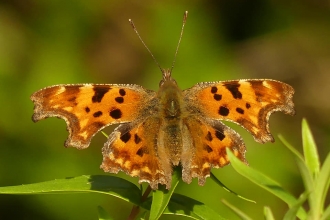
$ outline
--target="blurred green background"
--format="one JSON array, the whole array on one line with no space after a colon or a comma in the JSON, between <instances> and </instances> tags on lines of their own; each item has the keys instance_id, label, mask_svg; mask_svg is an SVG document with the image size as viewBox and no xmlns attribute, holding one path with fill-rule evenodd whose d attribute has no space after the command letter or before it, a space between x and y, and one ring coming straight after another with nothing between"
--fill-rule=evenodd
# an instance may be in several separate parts
<instances>
[{"instance_id":1,"label":"blurred green background","mask_svg":"<svg viewBox=\"0 0 330 220\"><path fill-rule=\"evenodd\" d=\"M98 168L102 160L101 149L106 139L102 134L96 135L88 149L82 150L62 147L67 135L65 121L52 118L34 124L31 119L33 107L29 97L34 91L53 84L84 83L132 83L156 90L162 74L128 23L128 19L132 18L142 37L164 69L170 67L179 36L184 11L189 10L188 19L173 74L182 89L188 88L199 82L247 78L269 78L283 81L295 87L296 116L292 117L278 112L271 116L271 130L277 142L262 145L255 142L249 133L236 125L229 124L242 135L247 145L247 158L251 166L275 179L296 196L303 192L303 186L293 157L276 137L280 132L301 151L300 125L302 117L307 118L314 133L322 162L329 151L330 111L330 24L329 1L296 0L287 1L254 0L246 1L242 0L204 1L200 0L168 1L152 1L48 0L0 0L0 11L0 186L19 185L87 174L105 174ZM97 206L101 205L117 219L125 219L129 214L131 205L118 199L102 195L86 194L68 195L38 195L20 196L0 195L0 219L97 219ZM244 196L257 201L257 204L248 203L225 191L209 179L204 187L199 187L196 181L189 185L181 182L176 191L201 201L229 219L238 219L220 201L225 199L247 213L254 219L263 219L263 206L270 206L277 219L281 219L287 208L286 204L269 193L257 187L235 172L230 166L213 171L216 176L231 189ZM137 179L121 174L119 176L137 183ZM105 129L108 134L112 131L112 127ZM175 219L167 216L161 219Z\"/></svg>"}]
</instances>

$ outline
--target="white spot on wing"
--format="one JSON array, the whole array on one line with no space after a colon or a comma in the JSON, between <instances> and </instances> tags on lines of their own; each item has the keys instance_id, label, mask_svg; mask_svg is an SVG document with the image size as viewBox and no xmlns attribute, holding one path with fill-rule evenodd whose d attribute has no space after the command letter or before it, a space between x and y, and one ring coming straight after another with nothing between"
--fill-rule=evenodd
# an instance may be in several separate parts
<instances>
[{"instance_id":1,"label":"white spot on wing","mask_svg":"<svg viewBox=\"0 0 330 220\"><path fill-rule=\"evenodd\" d=\"M73 107L69 106L70 107L64 107L63 110L70 112L73 110Z\"/></svg>"},{"instance_id":2,"label":"white spot on wing","mask_svg":"<svg viewBox=\"0 0 330 220\"><path fill-rule=\"evenodd\" d=\"M64 90L66 90L64 86L60 86L54 95L55 95L55 96L60 94L64 92L66 91Z\"/></svg>"},{"instance_id":3,"label":"white spot on wing","mask_svg":"<svg viewBox=\"0 0 330 220\"><path fill-rule=\"evenodd\" d=\"M80 123L80 127L82 128L86 127L87 123L88 123L88 119L83 119L85 120L81 120ZM78 117L79 117L79 115L75 115Z\"/></svg>"}]
</instances>

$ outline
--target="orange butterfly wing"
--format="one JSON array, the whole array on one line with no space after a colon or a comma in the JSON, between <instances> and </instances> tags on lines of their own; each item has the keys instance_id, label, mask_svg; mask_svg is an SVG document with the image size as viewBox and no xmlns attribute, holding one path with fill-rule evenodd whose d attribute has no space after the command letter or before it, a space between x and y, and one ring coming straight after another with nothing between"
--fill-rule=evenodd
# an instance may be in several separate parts
<instances>
[{"instance_id":1,"label":"orange butterfly wing","mask_svg":"<svg viewBox=\"0 0 330 220\"><path fill-rule=\"evenodd\" d=\"M200 83L191 88L184 91L184 96L191 110L196 112L207 118L219 120L225 120L237 123L246 129L254 136L255 140L262 143L270 141L273 142L274 140L269 130L269 116L276 111L281 111L287 114L295 115L294 104L292 100L294 92L293 88L285 83L273 80L235 80L231 81L216 82L204 83Z\"/></svg>"},{"instance_id":2,"label":"orange butterfly wing","mask_svg":"<svg viewBox=\"0 0 330 220\"><path fill-rule=\"evenodd\" d=\"M74 85L56 85L42 89L32 94L31 99L35 103L34 113L32 117L34 122L50 117L58 117L64 119L67 124L67 128L69 132L69 136L65 143L65 146L72 146L81 149L88 147L93 136L100 130L109 125L118 123L129 122L139 117L145 104L149 102L155 95L155 91L146 90L140 86L136 85L97 84L76 84Z\"/></svg>"},{"instance_id":3,"label":"orange butterfly wing","mask_svg":"<svg viewBox=\"0 0 330 220\"><path fill-rule=\"evenodd\" d=\"M181 159L181 163L183 168L182 173L182 177L185 182L190 183L192 178L197 177L199 185L204 185L206 177L210 176L211 168L218 168L226 165L230 162L226 152L226 148L231 149L236 157L247 163L245 159L245 146L239 134L219 121L195 117L190 117L183 121L185 125L183 139L184 137Z\"/></svg>"},{"instance_id":4,"label":"orange butterfly wing","mask_svg":"<svg viewBox=\"0 0 330 220\"><path fill-rule=\"evenodd\" d=\"M161 127L161 119L158 117L148 117L140 123L130 123L119 126L110 136L108 140L105 144L102 151L103 155L103 161L101 167L105 172L116 173L122 171L134 177L139 177L139 183L144 182L148 182L152 189L157 189L159 183L165 185L169 189L171 185L172 173L172 165L170 162L168 152L165 151L169 149L160 143L159 139L159 135Z\"/></svg>"}]
</instances>

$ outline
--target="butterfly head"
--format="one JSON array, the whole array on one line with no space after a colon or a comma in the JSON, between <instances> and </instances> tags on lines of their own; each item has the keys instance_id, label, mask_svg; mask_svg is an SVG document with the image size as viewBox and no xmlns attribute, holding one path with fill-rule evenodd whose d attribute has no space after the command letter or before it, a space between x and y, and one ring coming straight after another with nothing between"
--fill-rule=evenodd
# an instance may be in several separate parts
<instances>
[{"instance_id":1,"label":"butterfly head","mask_svg":"<svg viewBox=\"0 0 330 220\"><path fill-rule=\"evenodd\" d=\"M164 86L164 84L172 84L177 85L177 83L171 76L171 69L162 69L163 78L162 79L159 84L159 88L160 87Z\"/></svg>"}]
</instances>

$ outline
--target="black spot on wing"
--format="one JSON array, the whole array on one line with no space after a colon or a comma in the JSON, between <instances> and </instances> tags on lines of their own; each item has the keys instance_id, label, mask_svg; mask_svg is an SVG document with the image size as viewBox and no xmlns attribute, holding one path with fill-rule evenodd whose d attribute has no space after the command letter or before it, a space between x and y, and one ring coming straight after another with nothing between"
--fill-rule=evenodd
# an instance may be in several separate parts
<instances>
[{"instance_id":1,"label":"black spot on wing","mask_svg":"<svg viewBox=\"0 0 330 220\"><path fill-rule=\"evenodd\" d=\"M125 143L126 143L130 140L131 136L132 135L128 132L120 136L120 139Z\"/></svg>"},{"instance_id":2,"label":"black spot on wing","mask_svg":"<svg viewBox=\"0 0 330 220\"><path fill-rule=\"evenodd\" d=\"M211 93L215 94L218 90L219 89L215 86L214 85L211 89Z\"/></svg>"},{"instance_id":3,"label":"black spot on wing","mask_svg":"<svg viewBox=\"0 0 330 220\"><path fill-rule=\"evenodd\" d=\"M122 97L116 97L115 100L117 103L121 103L120 104L124 102L124 98Z\"/></svg>"},{"instance_id":4,"label":"black spot on wing","mask_svg":"<svg viewBox=\"0 0 330 220\"><path fill-rule=\"evenodd\" d=\"M119 93L121 96L125 96L126 95L126 91L124 89L120 89L119 92Z\"/></svg>"},{"instance_id":5,"label":"black spot on wing","mask_svg":"<svg viewBox=\"0 0 330 220\"><path fill-rule=\"evenodd\" d=\"M100 103L102 100L104 96L110 89L110 87L104 86L97 86L93 88L94 92L94 96L92 97L92 101L93 103L98 102Z\"/></svg>"},{"instance_id":6,"label":"black spot on wing","mask_svg":"<svg viewBox=\"0 0 330 220\"><path fill-rule=\"evenodd\" d=\"M220 101L222 99L222 95L218 94L214 94L214 96L213 96L216 101Z\"/></svg>"},{"instance_id":7,"label":"black spot on wing","mask_svg":"<svg viewBox=\"0 0 330 220\"><path fill-rule=\"evenodd\" d=\"M92 114L94 115L92 116L96 117L100 117L102 115L102 111L98 111Z\"/></svg>"},{"instance_id":8,"label":"black spot on wing","mask_svg":"<svg viewBox=\"0 0 330 220\"><path fill-rule=\"evenodd\" d=\"M213 149L208 145L204 145L203 149L207 151L209 153L213 151Z\"/></svg>"},{"instance_id":9,"label":"black spot on wing","mask_svg":"<svg viewBox=\"0 0 330 220\"><path fill-rule=\"evenodd\" d=\"M223 132L223 131L216 130L215 135L221 142L225 137L225 136Z\"/></svg>"},{"instance_id":10,"label":"black spot on wing","mask_svg":"<svg viewBox=\"0 0 330 220\"><path fill-rule=\"evenodd\" d=\"M114 119L118 119L122 117L122 113L120 109L115 109L117 108L113 109L112 109L109 114L110 114L110 116Z\"/></svg>"},{"instance_id":11,"label":"black spot on wing","mask_svg":"<svg viewBox=\"0 0 330 220\"><path fill-rule=\"evenodd\" d=\"M231 82L224 85L231 93L234 98L237 99L242 99L242 94L239 90L238 88L240 87L240 84L236 81L232 82Z\"/></svg>"},{"instance_id":12,"label":"black spot on wing","mask_svg":"<svg viewBox=\"0 0 330 220\"><path fill-rule=\"evenodd\" d=\"M251 106L249 103L246 103L246 107L248 110Z\"/></svg>"},{"instance_id":13,"label":"black spot on wing","mask_svg":"<svg viewBox=\"0 0 330 220\"><path fill-rule=\"evenodd\" d=\"M136 134L134 136L134 140L136 144L139 144L141 142L141 138Z\"/></svg>"},{"instance_id":14,"label":"black spot on wing","mask_svg":"<svg viewBox=\"0 0 330 220\"><path fill-rule=\"evenodd\" d=\"M90 108L88 107L85 108L86 113L89 113L90 112Z\"/></svg>"},{"instance_id":15,"label":"black spot on wing","mask_svg":"<svg viewBox=\"0 0 330 220\"><path fill-rule=\"evenodd\" d=\"M205 140L212 141L213 139L211 133L211 132L208 131L208 133L205 138L207 139Z\"/></svg>"},{"instance_id":16,"label":"black spot on wing","mask_svg":"<svg viewBox=\"0 0 330 220\"><path fill-rule=\"evenodd\" d=\"M229 113L229 109L228 108L224 106L220 106L218 113L223 116L227 116Z\"/></svg>"},{"instance_id":17,"label":"black spot on wing","mask_svg":"<svg viewBox=\"0 0 330 220\"><path fill-rule=\"evenodd\" d=\"M236 108L236 111L241 114L244 114L244 110L241 108Z\"/></svg>"},{"instance_id":18,"label":"black spot on wing","mask_svg":"<svg viewBox=\"0 0 330 220\"><path fill-rule=\"evenodd\" d=\"M142 157L144 153L142 147L140 148L139 149L136 153L138 156Z\"/></svg>"}]
</instances>

